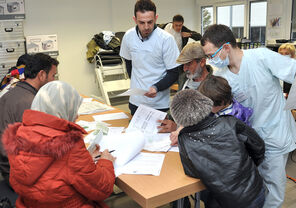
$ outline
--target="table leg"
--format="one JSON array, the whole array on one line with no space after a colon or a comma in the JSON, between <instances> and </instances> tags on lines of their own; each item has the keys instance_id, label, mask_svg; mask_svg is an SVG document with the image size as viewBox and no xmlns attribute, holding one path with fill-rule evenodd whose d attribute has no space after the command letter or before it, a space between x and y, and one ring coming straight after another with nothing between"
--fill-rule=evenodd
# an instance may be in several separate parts
<instances>
[{"instance_id":1,"label":"table leg","mask_svg":"<svg viewBox=\"0 0 296 208\"><path fill-rule=\"evenodd\" d=\"M180 198L182 199L177 200L177 208L183 208L184 202L184 198Z\"/></svg>"},{"instance_id":2,"label":"table leg","mask_svg":"<svg viewBox=\"0 0 296 208\"><path fill-rule=\"evenodd\" d=\"M196 193L195 194L195 208L200 208L200 193L198 192Z\"/></svg>"}]
</instances>

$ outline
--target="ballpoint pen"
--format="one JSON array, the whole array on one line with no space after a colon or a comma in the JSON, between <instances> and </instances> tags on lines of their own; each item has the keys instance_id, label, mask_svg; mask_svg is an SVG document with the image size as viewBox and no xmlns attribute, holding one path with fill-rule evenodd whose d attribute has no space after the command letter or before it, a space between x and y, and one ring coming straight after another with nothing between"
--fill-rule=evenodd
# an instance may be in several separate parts
<instances>
[{"instance_id":1,"label":"ballpoint pen","mask_svg":"<svg viewBox=\"0 0 296 208\"><path fill-rule=\"evenodd\" d=\"M101 155L97 155L97 156L94 157L97 158L101 157ZM113 150L109 151L109 153L111 153L115 151L116 150Z\"/></svg>"}]
</instances>

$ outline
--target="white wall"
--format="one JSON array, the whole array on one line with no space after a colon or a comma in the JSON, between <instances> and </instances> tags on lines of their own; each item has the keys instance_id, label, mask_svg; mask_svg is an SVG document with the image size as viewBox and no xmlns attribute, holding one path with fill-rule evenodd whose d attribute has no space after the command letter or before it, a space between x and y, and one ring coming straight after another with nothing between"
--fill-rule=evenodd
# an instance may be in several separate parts
<instances>
[{"instance_id":1,"label":"white wall","mask_svg":"<svg viewBox=\"0 0 296 208\"><path fill-rule=\"evenodd\" d=\"M69 83L81 93L88 95L94 94L98 96L99 92L95 80L95 73L93 69L93 64L88 63L86 59L86 44L90 41L94 34L99 33L104 30L110 30L115 32L120 31L125 31L135 25L132 19L135 0L49 0L26 0L25 5L26 17L24 27L25 36L31 35L48 34L58 34L58 39L59 55L58 60L60 61L59 70L60 79ZM197 14L195 8L195 0L154 0L159 16L158 23L164 23L170 21L175 14L179 13L183 15L185 20L185 25L191 29L195 29Z\"/></svg>"}]
</instances>

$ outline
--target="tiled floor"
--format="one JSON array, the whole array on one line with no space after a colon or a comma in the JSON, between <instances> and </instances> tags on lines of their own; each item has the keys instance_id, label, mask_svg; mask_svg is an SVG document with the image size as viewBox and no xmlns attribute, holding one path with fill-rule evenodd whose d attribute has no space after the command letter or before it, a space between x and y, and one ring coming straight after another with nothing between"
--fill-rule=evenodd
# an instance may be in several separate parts
<instances>
[{"instance_id":1,"label":"tiled floor","mask_svg":"<svg viewBox=\"0 0 296 208\"><path fill-rule=\"evenodd\" d=\"M108 204L111 208L139 208L140 206L134 201L129 197L123 194L120 196L114 196L107 200ZM283 205L282 208L295 208L296 206L296 183L291 180L287 179L286 189L285 200ZM286 166L287 174L291 177L296 178L296 163L291 160L291 154L290 156ZM124 103L119 103L117 106L115 102L113 105L118 108L126 112L129 112L128 105L126 104L128 102ZM167 208L172 207L168 204L161 207L162 208ZM293 158L296 162L296 151L293 155ZM204 207L202 201L201 204L201 208L203 208Z\"/></svg>"}]
</instances>

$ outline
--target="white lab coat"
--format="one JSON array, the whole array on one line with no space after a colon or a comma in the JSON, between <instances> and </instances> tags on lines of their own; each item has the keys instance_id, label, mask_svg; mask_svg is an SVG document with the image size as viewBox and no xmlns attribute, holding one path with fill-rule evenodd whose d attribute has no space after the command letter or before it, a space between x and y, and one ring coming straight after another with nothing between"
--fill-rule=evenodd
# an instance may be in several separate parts
<instances>
[{"instance_id":1,"label":"white lab coat","mask_svg":"<svg viewBox=\"0 0 296 208\"><path fill-rule=\"evenodd\" d=\"M214 73L227 79L231 87L235 99L246 107L251 107L254 111L250 120L252 124L252 126L264 140L266 145L266 155L281 155L290 152L296 148L296 127L295 122L290 111L284 110L285 103L286 101L283 95L279 80L285 81L289 83L293 83L296 72L296 60L284 56L265 48L245 50L242 60L239 73L237 74L232 73L228 68L225 68L217 71Z\"/></svg>"},{"instance_id":2,"label":"white lab coat","mask_svg":"<svg viewBox=\"0 0 296 208\"><path fill-rule=\"evenodd\" d=\"M284 56L265 48L244 50L244 53L238 74L234 74L227 68L217 70L214 75L219 75L227 79L231 87L235 99L246 107L251 107L254 111L250 120L253 127L265 142L266 152L265 159L258 169L263 178L268 191L265 201L264 208L272 208L281 207L284 200L285 186L286 181L285 168L288 153L292 151L296 148L296 127L295 122L290 111L283 110L286 103L279 80L285 81L289 83L293 83L296 72L296 60Z\"/></svg>"}]
</instances>

